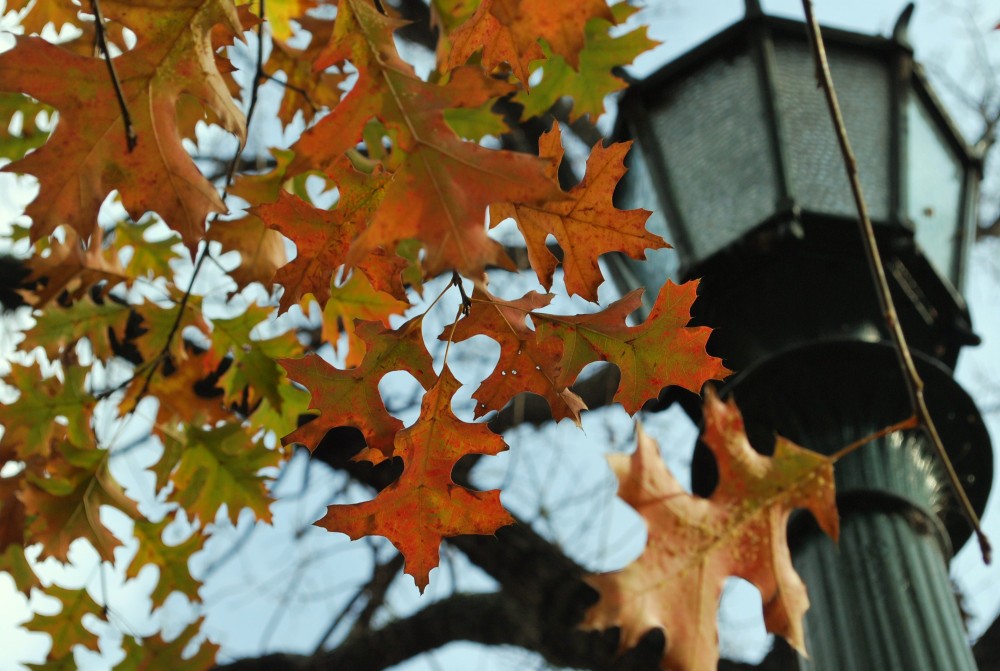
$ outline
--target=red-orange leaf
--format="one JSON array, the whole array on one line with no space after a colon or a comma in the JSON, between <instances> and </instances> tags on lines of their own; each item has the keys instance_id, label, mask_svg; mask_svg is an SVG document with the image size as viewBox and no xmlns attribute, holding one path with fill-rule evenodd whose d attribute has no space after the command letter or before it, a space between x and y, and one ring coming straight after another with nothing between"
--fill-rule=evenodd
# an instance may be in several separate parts
<instances>
[{"instance_id":1,"label":"red-orange leaf","mask_svg":"<svg viewBox=\"0 0 1000 671\"><path fill-rule=\"evenodd\" d=\"M214 186L202 176L182 144L178 121L178 104L184 95L198 99L222 126L243 139L246 125L217 69L210 36L214 25L224 24L232 34L240 34L241 29L232 0L182 0L139 8L125 3L109 0L101 3L104 14L137 32L139 44L114 60L139 144L130 152L127 146L123 117L103 59L80 56L37 38L18 37L14 48L0 55L0 79L3 89L26 93L58 109L60 122L45 146L4 169L37 176L41 192L25 211L32 220L31 238L37 239L52 232L59 225L68 224L86 240L96 228L98 210L110 191L118 188L122 203L136 221L147 211L157 211L191 248L203 235L206 214L225 210Z\"/></svg>"},{"instance_id":2,"label":"red-orange leaf","mask_svg":"<svg viewBox=\"0 0 1000 671\"><path fill-rule=\"evenodd\" d=\"M713 671L718 665L717 605L727 576L743 577L761 590L767 630L784 637L804 654L802 619L809 605L804 585L794 570L785 537L788 516L794 508L808 508L825 531L836 540L839 528L835 499L833 465L828 457L803 449L779 436L773 457L762 456L749 445L736 404L721 402L710 390L705 405L705 440L719 464L720 482L709 499L687 495L661 460L658 445L639 428L638 446L633 456L615 455L608 458L619 480L619 496L644 517L649 530L646 551L624 570L587 578L601 594L601 600L586 614L585 628L622 627L621 648L633 647L650 628L664 628L667 640L662 667L682 671Z\"/></svg>"},{"instance_id":3,"label":"red-orange leaf","mask_svg":"<svg viewBox=\"0 0 1000 671\"><path fill-rule=\"evenodd\" d=\"M558 261L547 249L546 238L553 234L563 251L563 265L567 291L593 301L597 301L597 288L604 279L598 265L598 256L615 250L636 259L643 259L645 250L669 247L660 237L647 231L644 225L651 212L639 209L624 211L615 208L611 200L615 187L625 172L624 158L632 142L617 143L605 148L599 141L592 149L584 179L569 192L569 198L534 204L496 204L489 208L493 227L508 217L514 218L525 238L530 262L543 286L550 289ZM563 158L560 127L555 123L553 129L541 136L539 143L540 156L553 158L552 175Z\"/></svg>"},{"instance_id":4,"label":"red-orange leaf","mask_svg":"<svg viewBox=\"0 0 1000 671\"><path fill-rule=\"evenodd\" d=\"M535 331L528 326L527 317L531 311L545 307L553 297L532 292L515 301L506 301L477 289L472 296L473 304L470 314L459 321L454 331L454 341L460 342L477 335L485 335L497 341L501 347L500 359L491 375L484 380L473 396L478 402L475 413L477 417L494 410L501 410L517 393L532 392L548 400L554 419L572 418L579 426L579 413L587 408L580 397L566 388L559 371L563 348L562 342L554 336L540 341ZM447 339L452 332L449 326L441 335L440 339Z\"/></svg>"},{"instance_id":5,"label":"red-orange leaf","mask_svg":"<svg viewBox=\"0 0 1000 671\"><path fill-rule=\"evenodd\" d=\"M330 168L330 176L340 189L340 198L335 209L327 211L316 208L297 197L281 192L276 202L255 207L251 211L294 242L297 248L297 258L278 270L274 279L285 287L279 305L283 311L310 294L322 305L328 300L331 280L345 260L352 241L363 230L365 223L381 201L388 176L379 170L370 176L356 170L345 160ZM358 266L372 282L375 288L398 297L405 296L400 275L406 264L405 260L383 250L374 250Z\"/></svg>"},{"instance_id":6,"label":"red-orange leaf","mask_svg":"<svg viewBox=\"0 0 1000 671\"><path fill-rule=\"evenodd\" d=\"M394 141L393 172L380 207L372 215L364 232L352 245L346 264L360 264L374 248L394 249L399 241L415 237L426 246L425 269L430 276L447 269L456 269L470 277L479 278L487 264L513 268L501 246L487 236L484 221L486 206L495 201L530 202L561 197L557 184L547 174L548 161L532 156L488 149L460 139L446 123L444 111L455 107L479 107L492 98L510 92L511 86L485 76L478 68L459 68L444 84L432 84L417 78L412 67L400 59L392 39L392 31L402 24L380 13L370 0L341 0L330 49L317 61L318 68L348 60L359 70L355 86L327 117L306 132L293 148L298 156L289 170L293 173L313 168L325 168L361 141L366 126L373 117L378 118Z\"/></svg>"},{"instance_id":7,"label":"red-orange leaf","mask_svg":"<svg viewBox=\"0 0 1000 671\"><path fill-rule=\"evenodd\" d=\"M370 449L379 451L386 456L392 456L396 433L403 428L402 423L387 412L378 389L379 380L393 370L404 370L411 373L426 389L434 382L433 363L425 347L421 329L422 317L416 317L392 332L376 322L367 322L358 327L357 334L366 345L366 353L359 367L345 370L335 368L315 354L301 359L284 359L279 362L286 370L290 379L303 385L312 393L311 408L319 410L319 416L282 439L285 444L299 442L313 450L331 428L353 426L361 430Z\"/></svg>"},{"instance_id":8,"label":"red-orange leaf","mask_svg":"<svg viewBox=\"0 0 1000 671\"><path fill-rule=\"evenodd\" d=\"M555 335L564 341L564 354L561 364L562 384L571 385L584 367L595 361L607 361L619 366L621 378L614 400L622 404L631 415L637 412L647 400L657 397L663 387L677 385L698 393L706 380L725 378L729 373L720 360L705 353L705 346L710 334L709 327L687 327L691 306L696 298L697 282L676 285L669 281L662 287L648 318L636 327L626 325L626 317L641 305L642 288L633 291L601 312L577 316L557 317L534 315L540 338Z\"/></svg>"},{"instance_id":9,"label":"red-orange leaf","mask_svg":"<svg viewBox=\"0 0 1000 671\"><path fill-rule=\"evenodd\" d=\"M412 575L421 593L428 583L430 570L438 565L440 543L443 538L463 534L490 534L515 520L501 507L499 490L472 491L459 486L451 479L452 470L461 457L472 454L495 455L507 448L503 440L482 424L468 424L458 419L451 410L451 399L461 385L446 367L438 380L423 398L420 418L412 427L400 432L395 441L395 454L403 459L404 467L400 478L381 492L374 500L357 504L329 506L326 516L315 523L332 531L342 532L354 539L369 535L381 535L389 539L405 557L405 572Z\"/></svg>"},{"instance_id":10,"label":"red-orange leaf","mask_svg":"<svg viewBox=\"0 0 1000 671\"><path fill-rule=\"evenodd\" d=\"M532 61L543 59L544 55L538 43L539 39L545 40L554 53L561 54L575 69L585 40L585 25L592 18L614 19L605 0L580 0L566 3L531 0L483 0L477 10L467 21L451 34L452 47L448 62L450 67L462 65L477 51L482 51L482 65L490 71L505 62L510 65L515 75L522 83L527 84Z\"/></svg>"},{"instance_id":11,"label":"red-orange leaf","mask_svg":"<svg viewBox=\"0 0 1000 671\"><path fill-rule=\"evenodd\" d=\"M236 220L218 221L213 223L208 233L207 238L221 243L224 251L237 251L241 256L240 265L229 274L240 289L253 282L259 282L269 291L277 270L287 263L283 238L279 232L271 229L256 216L249 215Z\"/></svg>"}]
</instances>

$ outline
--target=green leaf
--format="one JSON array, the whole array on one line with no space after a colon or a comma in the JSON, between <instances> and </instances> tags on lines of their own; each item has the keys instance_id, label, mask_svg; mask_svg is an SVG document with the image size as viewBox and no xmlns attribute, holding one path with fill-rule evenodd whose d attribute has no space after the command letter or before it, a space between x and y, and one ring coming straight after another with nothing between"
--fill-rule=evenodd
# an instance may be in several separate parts
<instances>
[{"instance_id":1,"label":"green leaf","mask_svg":"<svg viewBox=\"0 0 1000 671\"><path fill-rule=\"evenodd\" d=\"M22 158L27 152L40 146L49 138L49 132L41 130L37 124L37 120L40 112L51 111L50 107L21 94L11 93L0 93L0 159L14 160ZM16 135L10 132L10 123L16 113L21 113L21 129Z\"/></svg>"},{"instance_id":2,"label":"green leaf","mask_svg":"<svg viewBox=\"0 0 1000 671\"><path fill-rule=\"evenodd\" d=\"M36 455L46 457L51 453L50 442L64 431L75 445L82 446L94 443L90 429L90 420L95 400L85 389L86 369L79 366L70 366L65 369L65 382L60 382L55 376L43 379L37 363L27 367L14 365L6 382L21 391L18 400L12 404L0 406L0 425L7 428L2 440L3 445L15 446L18 456L25 459ZM67 425L65 429L56 422L57 418L65 418Z\"/></svg>"},{"instance_id":3,"label":"green leaf","mask_svg":"<svg viewBox=\"0 0 1000 671\"><path fill-rule=\"evenodd\" d=\"M195 530L190 537L176 545L168 545L162 538L163 531L173 521L169 516L158 522L154 523L143 520L136 521L133 532L138 544L137 552L126 570L126 578L136 578L143 567L150 564L159 567L159 579L151 595L153 609L161 607L169 594L175 591L181 592L192 602L200 602L198 591L201 583L191 575L188 563L193 554L202 548L205 538Z\"/></svg>"},{"instance_id":4,"label":"green leaf","mask_svg":"<svg viewBox=\"0 0 1000 671\"><path fill-rule=\"evenodd\" d=\"M281 411L283 399L279 389L287 383L284 373L274 359L298 356L303 349L292 331L272 338L263 340L251 338L251 333L258 324L270 318L273 309L252 304L244 313L230 319L214 319L213 347L221 358L230 352L233 357L233 364L221 379L226 399L232 400L240 395L245 387L250 386L258 396L267 400L276 410Z\"/></svg>"},{"instance_id":5,"label":"green leaf","mask_svg":"<svg viewBox=\"0 0 1000 671\"><path fill-rule=\"evenodd\" d=\"M130 312L130 306L109 300L98 304L88 295L65 308L54 303L36 317L36 324L26 335L26 345L42 347L50 359L56 359L60 351L66 351L81 339L86 337L90 343L95 357L106 361L113 356L110 333L114 332L119 342L123 341Z\"/></svg>"},{"instance_id":6,"label":"green leaf","mask_svg":"<svg viewBox=\"0 0 1000 671\"><path fill-rule=\"evenodd\" d=\"M179 235L173 234L164 239L153 241L148 240L145 234L156 222L151 220L144 223L136 223L120 222L115 229L114 249L119 250L127 246L132 249L132 255L126 267L126 274L131 278L164 276L172 278L173 272L170 266L170 261L182 257L173 249L180 241Z\"/></svg>"},{"instance_id":7,"label":"green leaf","mask_svg":"<svg viewBox=\"0 0 1000 671\"><path fill-rule=\"evenodd\" d=\"M30 596L31 588L42 589L42 585L24 554L24 548L18 545L10 545L0 555L0 570L9 574L13 580L16 588L26 596Z\"/></svg>"},{"instance_id":8,"label":"green leaf","mask_svg":"<svg viewBox=\"0 0 1000 671\"><path fill-rule=\"evenodd\" d=\"M201 629L203 618L188 626L178 637L169 642L165 641L159 634L139 640L132 637L126 637L123 643L125 659L115 667L113 671L162 671L180 669L187 671L201 671L213 667L219 646L211 643L203 643L193 657L185 658L181 655Z\"/></svg>"},{"instance_id":9,"label":"green leaf","mask_svg":"<svg viewBox=\"0 0 1000 671\"><path fill-rule=\"evenodd\" d=\"M48 656L49 660L56 661L68 657L72 660L72 647L78 643L90 650L98 651L98 637L83 626L83 616L90 615L105 620L103 610L89 595L84 588L73 590L53 585L46 589L46 594L62 601L62 610L54 615L36 614L25 626L28 630L49 634L52 639L52 646ZM41 668L52 668L48 663Z\"/></svg>"},{"instance_id":10,"label":"green leaf","mask_svg":"<svg viewBox=\"0 0 1000 671\"><path fill-rule=\"evenodd\" d=\"M235 524L242 509L251 508L259 520L269 522L271 518L269 507L271 499L265 484L267 479L258 473L264 468L277 466L281 460L281 453L252 440L241 425L233 423L215 429L203 430L189 425L187 432L187 443L171 479L175 487L170 499L180 504L190 515L198 517L203 523L213 522L222 503L227 505L229 519Z\"/></svg>"},{"instance_id":11,"label":"green leaf","mask_svg":"<svg viewBox=\"0 0 1000 671\"><path fill-rule=\"evenodd\" d=\"M580 53L579 71L574 70L563 57L542 46L548 60L544 60L542 81L528 91L519 92L513 100L523 105L525 118L544 115L563 95L575 100L569 120L575 120L588 113L595 121L604 111L604 100L606 96L626 87L626 82L612 74L612 69L632 63L638 56L659 43L647 37L647 28L643 27L614 38L608 33L613 25L604 19L596 18L587 22L585 47ZM621 2L611 8L619 24L638 9Z\"/></svg>"},{"instance_id":12,"label":"green leaf","mask_svg":"<svg viewBox=\"0 0 1000 671\"><path fill-rule=\"evenodd\" d=\"M488 135L498 136L510 132L510 129L501 116L492 111L495 100L490 100L478 107L468 108L452 108L444 111L444 118L450 128L459 136L468 140L477 141Z\"/></svg>"}]
</instances>

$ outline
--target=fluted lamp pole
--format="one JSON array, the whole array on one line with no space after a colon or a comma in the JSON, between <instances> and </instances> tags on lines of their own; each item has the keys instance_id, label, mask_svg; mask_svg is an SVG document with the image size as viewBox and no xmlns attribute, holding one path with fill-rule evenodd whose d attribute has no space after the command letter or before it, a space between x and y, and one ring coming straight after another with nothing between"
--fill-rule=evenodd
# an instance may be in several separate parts
<instances>
[{"instance_id":1,"label":"fluted lamp pole","mask_svg":"<svg viewBox=\"0 0 1000 671\"><path fill-rule=\"evenodd\" d=\"M855 207L803 24L765 15L758 2L748 1L746 17L629 89L621 100L618 135L635 139L629 172L619 191L620 206L653 209L649 227L672 242L678 254L650 256L642 265L618 259L613 269L622 288L701 277L694 322L715 327L708 349L738 373L725 385L742 409L753 445L766 452L775 433L827 454L913 414L871 278L857 228ZM992 484L992 450L981 415L951 373L961 347L978 343L961 292L974 229L981 160L966 146L916 63L905 33L912 6L905 9L890 39L824 28L826 49L899 318L913 350L931 413L974 508L981 514ZM838 461L836 473L842 529L839 547L817 531L806 514L791 520L789 534L795 565L808 586L812 605L805 618L809 659L791 656L787 668L805 671L962 671L976 669L948 573L948 562L970 535L938 460L922 431L892 434ZM698 450L693 468L694 490L707 494L715 484L714 464L706 451Z\"/></svg>"}]
</instances>

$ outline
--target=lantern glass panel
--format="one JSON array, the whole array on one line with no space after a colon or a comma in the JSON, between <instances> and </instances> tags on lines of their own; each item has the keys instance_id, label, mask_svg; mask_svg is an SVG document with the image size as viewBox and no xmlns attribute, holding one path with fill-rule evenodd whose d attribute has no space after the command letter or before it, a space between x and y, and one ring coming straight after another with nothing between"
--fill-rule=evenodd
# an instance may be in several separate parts
<instances>
[{"instance_id":1,"label":"lantern glass panel","mask_svg":"<svg viewBox=\"0 0 1000 671\"><path fill-rule=\"evenodd\" d=\"M823 92L816 84L816 68L807 42L779 39L774 42L776 84L781 133L789 175L791 195L805 211L855 218L857 212ZM890 211L890 109L891 82L887 64L877 56L851 49L832 47L828 51L830 65L848 132L857 160L863 189L872 219L888 220Z\"/></svg>"},{"instance_id":2,"label":"lantern glass panel","mask_svg":"<svg viewBox=\"0 0 1000 671\"><path fill-rule=\"evenodd\" d=\"M951 149L938 125L934 121L922 100L914 94L907 105L907 140L908 157L906 181L906 197L907 215L914 224L916 242L938 272L956 283L956 270L955 255L960 244L960 220L962 189L964 170L962 164Z\"/></svg>"},{"instance_id":3,"label":"lantern glass panel","mask_svg":"<svg viewBox=\"0 0 1000 671\"><path fill-rule=\"evenodd\" d=\"M684 221L669 223L683 226L691 244L692 258L684 261L698 263L738 239L767 218L774 210L777 198L775 170L772 161L758 71L749 54L744 51L729 59L713 61L680 81L670 84L668 91L650 106L650 128L669 174L669 192Z\"/></svg>"}]
</instances>

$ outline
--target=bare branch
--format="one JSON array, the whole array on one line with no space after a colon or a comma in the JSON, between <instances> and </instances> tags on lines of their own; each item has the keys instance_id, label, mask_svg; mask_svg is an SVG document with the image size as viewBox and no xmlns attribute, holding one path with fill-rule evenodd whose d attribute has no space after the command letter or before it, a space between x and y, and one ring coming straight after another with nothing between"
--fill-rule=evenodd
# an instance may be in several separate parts
<instances>
[{"instance_id":1,"label":"bare branch","mask_svg":"<svg viewBox=\"0 0 1000 671\"><path fill-rule=\"evenodd\" d=\"M985 533L948 456L926 404L923 393L924 384L917 370L896 312L860 182L856 159L850 144L837 96L834 88L820 27L813 13L811 0L802 0L813 54L817 64L819 83L824 91L858 212L863 245L876 290L880 308L885 318L907 386L911 406L928 434L942 464L947 472L950 484L962 507L965 516L976 534L985 564L991 561L991 545Z\"/></svg>"}]
</instances>

